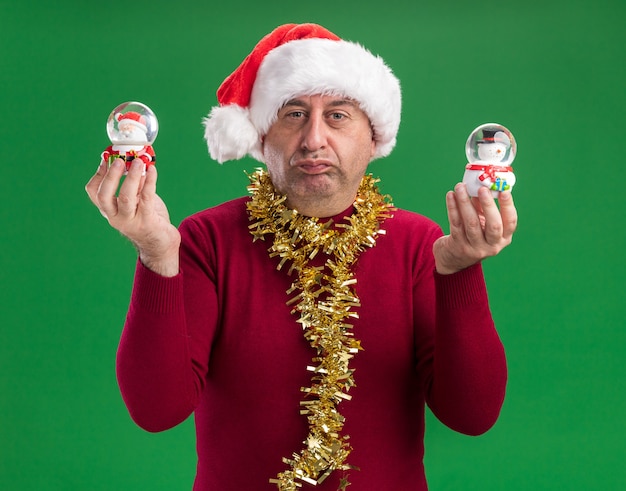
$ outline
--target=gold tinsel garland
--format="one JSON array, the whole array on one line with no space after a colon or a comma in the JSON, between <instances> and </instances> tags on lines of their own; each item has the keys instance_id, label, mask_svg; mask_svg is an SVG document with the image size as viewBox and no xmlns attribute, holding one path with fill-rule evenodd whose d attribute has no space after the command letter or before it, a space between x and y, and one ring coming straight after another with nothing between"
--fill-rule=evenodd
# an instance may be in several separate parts
<instances>
[{"instance_id":1,"label":"gold tinsel garland","mask_svg":"<svg viewBox=\"0 0 626 491\"><path fill-rule=\"evenodd\" d=\"M353 288L356 281L351 270L360 252L375 245L376 238L385 233L379 228L382 221L392 215L393 207L388 196L381 195L376 184L378 180L369 175L363 177L354 204L355 213L345 218L347 223L320 222L317 218L306 217L284 205L286 197L276 193L268 174L260 169L249 176L251 184L248 189L252 196L247 205L250 221L249 229L255 240L273 237L273 242L268 250L271 257L279 257L278 270L288 263L290 276L294 271L297 275L287 293L292 312L297 314L305 336L317 353L308 369L312 373L311 386L300 388L305 395L301 403L300 414L307 416L309 432L302 451L282 460L290 467L271 480L282 491L295 491L304 482L315 485L320 483L334 470L346 470L354 468L345 462L351 450L348 435L341 435L344 419L337 407L340 402L352 398L347 392L355 383L349 362L362 347L352 332L349 318L359 318L353 309L361 304ZM309 263L320 251L328 256L324 266L314 266ZM345 489L349 484L345 476L339 489Z\"/></svg>"}]
</instances>

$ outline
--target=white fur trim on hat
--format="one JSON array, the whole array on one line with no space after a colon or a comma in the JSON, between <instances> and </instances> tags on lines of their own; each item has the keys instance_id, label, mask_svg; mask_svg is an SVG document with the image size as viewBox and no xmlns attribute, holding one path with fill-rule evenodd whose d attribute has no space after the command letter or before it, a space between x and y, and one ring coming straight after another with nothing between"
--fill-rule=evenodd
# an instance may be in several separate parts
<instances>
[{"instance_id":1,"label":"white fur trim on hat","mask_svg":"<svg viewBox=\"0 0 626 491\"><path fill-rule=\"evenodd\" d=\"M249 154L259 161L263 160L259 133L250 120L249 110L235 104L231 104L223 106L217 106L212 109L208 117L204 119L205 130L204 134L211 158L220 163L230 160L238 160Z\"/></svg>"}]
</instances>

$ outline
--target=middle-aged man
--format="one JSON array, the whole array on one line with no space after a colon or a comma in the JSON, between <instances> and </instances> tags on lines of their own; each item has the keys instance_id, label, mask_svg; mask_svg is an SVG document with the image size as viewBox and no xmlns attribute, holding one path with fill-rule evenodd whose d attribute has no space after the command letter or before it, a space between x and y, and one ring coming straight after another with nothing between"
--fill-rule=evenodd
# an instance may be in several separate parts
<instances>
[{"instance_id":1,"label":"middle-aged man","mask_svg":"<svg viewBox=\"0 0 626 491\"><path fill-rule=\"evenodd\" d=\"M486 188L473 201L461 183L446 195L451 234L444 236L437 224L416 213L393 208L366 170L371 160L388 155L393 149L400 120L401 98L399 82L381 58L315 24L280 26L265 37L218 89L218 104L205 121L205 134L212 157L221 162L251 155L267 167L250 175L249 195L194 214L176 229L156 192L157 170L136 159L118 192L125 163L102 164L85 189L110 224L134 243L139 255L131 301L118 352L117 371L122 394L133 420L150 432L171 428L195 413L198 459L195 491L338 489L407 491L427 489L423 460L425 402L440 420L454 430L475 436L488 430L497 420L505 393L506 365L504 351L493 323L480 263L510 243L518 219L510 192L501 192L498 206Z\"/></svg>"}]
</instances>

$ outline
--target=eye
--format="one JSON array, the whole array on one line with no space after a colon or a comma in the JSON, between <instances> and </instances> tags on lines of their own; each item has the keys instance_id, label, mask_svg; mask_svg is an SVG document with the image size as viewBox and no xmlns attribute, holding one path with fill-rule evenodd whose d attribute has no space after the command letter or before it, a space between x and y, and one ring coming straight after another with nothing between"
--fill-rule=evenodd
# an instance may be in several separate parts
<instances>
[{"instance_id":1,"label":"eye","mask_svg":"<svg viewBox=\"0 0 626 491\"><path fill-rule=\"evenodd\" d=\"M303 111L292 111L287 114L288 118L297 119L303 118L305 114L304 113Z\"/></svg>"},{"instance_id":2,"label":"eye","mask_svg":"<svg viewBox=\"0 0 626 491\"><path fill-rule=\"evenodd\" d=\"M340 121L346 118L345 114L337 112L335 112L330 114L330 116L332 120L336 121Z\"/></svg>"}]
</instances>

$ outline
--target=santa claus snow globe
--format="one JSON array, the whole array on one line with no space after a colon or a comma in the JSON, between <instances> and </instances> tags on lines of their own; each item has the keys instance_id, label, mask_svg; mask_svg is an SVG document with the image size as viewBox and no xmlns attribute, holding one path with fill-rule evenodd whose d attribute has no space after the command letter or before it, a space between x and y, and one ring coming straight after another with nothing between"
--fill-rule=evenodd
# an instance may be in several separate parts
<instances>
[{"instance_id":1,"label":"santa claus snow globe","mask_svg":"<svg viewBox=\"0 0 626 491\"><path fill-rule=\"evenodd\" d=\"M468 161L463 178L470 196L477 196L480 187L487 187L491 192L493 197L497 198L500 192L512 189L516 181L511 164L515 157L517 148L514 136L506 127L495 123L487 123L476 128L470 135L466 143L466 154Z\"/></svg>"},{"instance_id":2,"label":"santa claus snow globe","mask_svg":"<svg viewBox=\"0 0 626 491\"><path fill-rule=\"evenodd\" d=\"M125 102L114 109L109 116L107 122L107 131L111 144L102 154L102 159L110 166L113 161L119 158L125 161L127 172L132 161L138 158L142 160L146 166L154 165L156 160L152 145L158 134L158 121L153 111L147 106L139 102Z\"/></svg>"}]
</instances>

